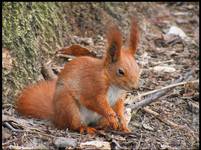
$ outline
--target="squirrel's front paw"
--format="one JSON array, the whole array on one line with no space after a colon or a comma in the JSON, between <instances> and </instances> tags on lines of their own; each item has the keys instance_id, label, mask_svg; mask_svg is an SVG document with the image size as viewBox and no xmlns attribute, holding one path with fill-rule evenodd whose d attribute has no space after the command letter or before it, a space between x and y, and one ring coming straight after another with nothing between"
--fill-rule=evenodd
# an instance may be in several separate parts
<instances>
[{"instance_id":1,"label":"squirrel's front paw","mask_svg":"<svg viewBox=\"0 0 201 150\"><path fill-rule=\"evenodd\" d=\"M120 120L120 128L119 126L120 131L126 132L130 132L130 128L129 130L125 122L125 121L124 117L123 119L122 117Z\"/></svg>"},{"instance_id":2,"label":"squirrel's front paw","mask_svg":"<svg viewBox=\"0 0 201 150\"><path fill-rule=\"evenodd\" d=\"M119 125L118 124L118 119L116 113L112 113L108 115L107 119L110 124L111 127L116 130L117 129Z\"/></svg>"},{"instance_id":3,"label":"squirrel's front paw","mask_svg":"<svg viewBox=\"0 0 201 150\"><path fill-rule=\"evenodd\" d=\"M130 132L130 129L125 126L122 126L121 128L121 132L122 131L127 133Z\"/></svg>"}]
</instances>

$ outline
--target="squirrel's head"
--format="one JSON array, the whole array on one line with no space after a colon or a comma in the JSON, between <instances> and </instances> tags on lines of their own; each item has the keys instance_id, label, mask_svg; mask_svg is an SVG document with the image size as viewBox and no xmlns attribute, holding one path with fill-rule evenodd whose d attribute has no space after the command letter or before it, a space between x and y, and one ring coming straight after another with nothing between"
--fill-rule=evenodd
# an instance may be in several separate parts
<instances>
[{"instance_id":1,"label":"squirrel's head","mask_svg":"<svg viewBox=\"0 0 201 150\"><path fill-rule=\"evenodd\" d=\"M129 45L127 48L122 48L122 37L121 33L116 25L112 25L109 29L107 34L108 46L105 58L105 63L108 77L110 78L111 83L125 90L129 91L137 88L140 74L140 70L136 61L134 57L136 52L139 39L139 32L136 20L133 18L130 32Z\"/></svg>"}]
</instances>

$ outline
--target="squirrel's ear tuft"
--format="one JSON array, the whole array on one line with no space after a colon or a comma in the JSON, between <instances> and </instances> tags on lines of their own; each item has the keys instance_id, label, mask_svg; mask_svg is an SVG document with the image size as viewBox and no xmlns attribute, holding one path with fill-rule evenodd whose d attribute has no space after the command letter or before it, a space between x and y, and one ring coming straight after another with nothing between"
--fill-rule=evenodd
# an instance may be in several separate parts
<instances>
[{"instance_id":1,"label":"squirrel's ear tuft","mask_svg":"<svg viewBox=\"0 0 201 150\"><path fill-rule=\"evenodd\" d=\"M116 25L113 25L109 27L107 34L108 45L107 52L107 60L111 63L116 62L120 56L121 49L122 45L122 37L121 33L119 29Z\"/></svg>"},{"instance_id":2,"label":"squirrel's ear tuft","mask_svg":"<svg viewBox=\"0 0 201 150\"><path fill-rule=\"evenodd\" d=\"M131 25L130 36L129 47L132 53L135 54L136 52L139 40L139 31L137 21L135 17L134 18L133 16Z\"/></svg>"}]
</instances>

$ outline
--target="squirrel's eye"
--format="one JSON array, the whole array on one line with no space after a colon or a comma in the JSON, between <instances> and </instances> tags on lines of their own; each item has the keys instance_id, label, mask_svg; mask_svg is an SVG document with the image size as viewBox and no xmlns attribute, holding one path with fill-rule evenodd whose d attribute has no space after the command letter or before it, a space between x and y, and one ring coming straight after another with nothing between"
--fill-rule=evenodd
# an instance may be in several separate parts
<instances>
[{"instance_id":1,"label":"squirrel's eye","mask_svg":"<svg viewBox=\"0 0 201 150\"><path fill-rule=\"evenodd\" d=\"M123 69L119 68L117 71L117 75L120 76L124 76L124 72Z\"/></svg>"}]
</instances>

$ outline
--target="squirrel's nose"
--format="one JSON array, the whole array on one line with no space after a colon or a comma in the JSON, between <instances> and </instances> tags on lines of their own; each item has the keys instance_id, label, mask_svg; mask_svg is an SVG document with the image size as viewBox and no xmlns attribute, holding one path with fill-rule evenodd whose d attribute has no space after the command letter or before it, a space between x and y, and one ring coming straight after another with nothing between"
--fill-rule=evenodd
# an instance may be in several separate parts
<instances>
[{"instance_id":1,"label":"squirrel's nose","mask_svg":"<svg viewBox=\"0 0 201 150\"><path fill-rule=\"evenodd\" d=\"M138 89L139 87L139 82L138 82L132 86L131 89L134 90Z\"/></svg>"},{"instance_id":2,"label":"squirrel's nose","mask_svg":"<svg viewBox=\"0 0 201 150\"><path fill-rule=\"evenodd\" d=\"M139 87L140 86L136 87L133 87L132 90L133 91L138 89Z\"/></svg>"}]
</instances>

